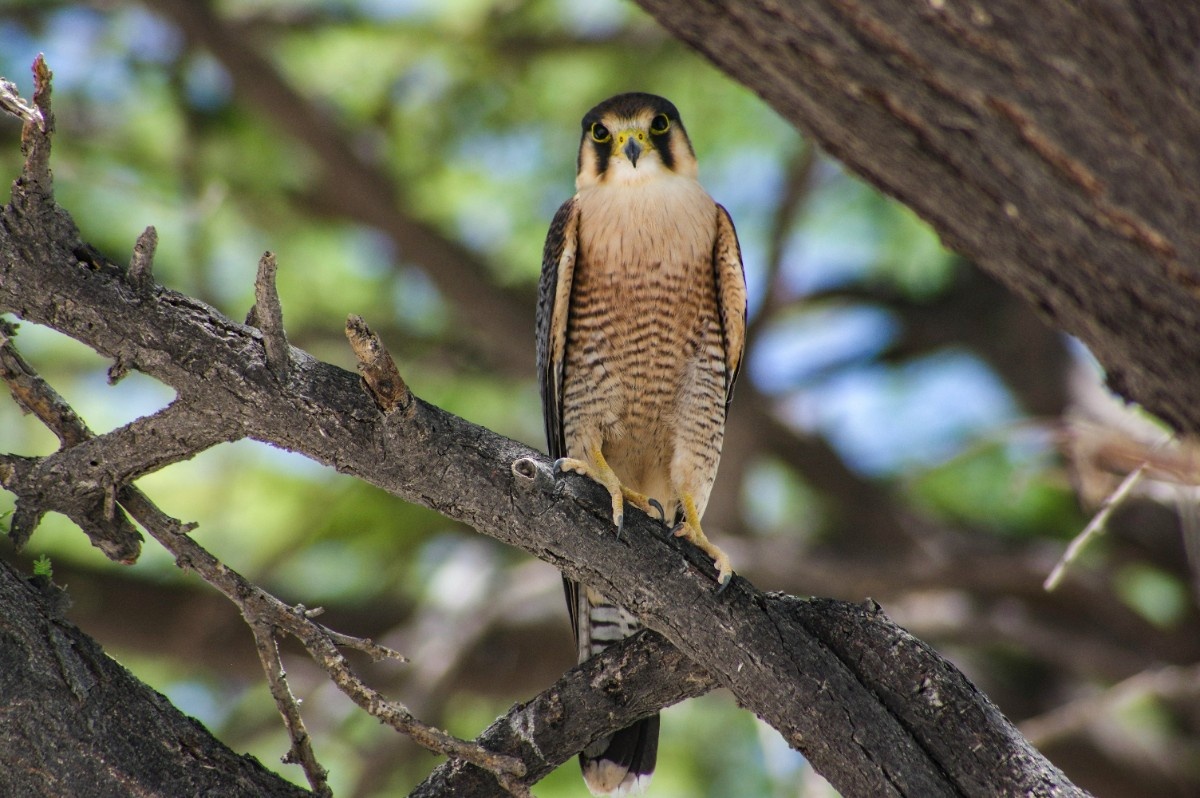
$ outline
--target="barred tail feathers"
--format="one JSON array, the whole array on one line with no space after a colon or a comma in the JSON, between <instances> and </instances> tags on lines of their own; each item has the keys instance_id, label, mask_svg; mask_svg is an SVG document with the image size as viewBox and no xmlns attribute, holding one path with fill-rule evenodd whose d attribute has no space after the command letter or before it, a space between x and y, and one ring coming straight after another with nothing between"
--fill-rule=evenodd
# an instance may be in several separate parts
<instances>
[{"instance_id":1,"label":"barred tail feathers","mask_svg":"<svg viewBox=\"0 0 1200 798\"><path fill-rule=\"evenodd\" d=\"M592 744L579 755L585 784L594 796L612 796L617 797L641 795L649 785L656 762L660 717L657 713Z\"/></svg>"},{"instance_id":2,"label":"barred tail feathers","mask_svg":"<svg viewBox=\"0 0 1200 798\"><path fill-rule=\"evenodd\" d=\"M593 743L578 755L585 783L593 795L621 797L642 794L649 784L656 762L660 718L656 713ZM640 624L634 616L608 601L594 590L585 587L578 592L578 654L581 662L640 629Z\"/></svg>"}]
</instances>

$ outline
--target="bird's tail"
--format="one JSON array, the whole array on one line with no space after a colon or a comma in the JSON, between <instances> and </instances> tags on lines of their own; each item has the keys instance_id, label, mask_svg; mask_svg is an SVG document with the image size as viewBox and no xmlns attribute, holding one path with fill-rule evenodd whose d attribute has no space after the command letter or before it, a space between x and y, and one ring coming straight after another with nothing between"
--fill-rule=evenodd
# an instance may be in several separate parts
<instances>
[{"instance_id":1,"label":"bird's tail","mask_svg":"<svg viewBox=\"0 0 1200 798\"><path fill-rule=\"evenodd\" d=\"M616 796L641 795L648 785L655 767L658 743L660 716L655 714L597 741L580 753L579 757L585 783L594 796Z\"/></svg>"},{"instance_id":2,"label":"bird's tail","mask_svg":"<svg viewBox=\"0 0 1200 798\"><path fill-rule=\"evenodd\" d=\"M660 718L655 714L594 742L580 753L580 762L585 782L593 795L602 796L640 795L648 785L656 763ZM566 580L568 604L572 611L579 657L581 662L642 628L634 616L608 601L599 592Z\"/></svg>"}]
</instances>

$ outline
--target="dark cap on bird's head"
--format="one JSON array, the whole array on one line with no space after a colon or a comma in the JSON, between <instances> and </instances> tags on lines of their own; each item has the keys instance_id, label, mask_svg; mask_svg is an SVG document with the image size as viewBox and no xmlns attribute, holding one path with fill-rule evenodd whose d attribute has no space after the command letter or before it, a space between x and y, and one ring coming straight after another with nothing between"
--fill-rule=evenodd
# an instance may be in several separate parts
<instances>
[{"instance_id":1,"label":"dark cap on bird's head","mask_svg":"<svg viewBox=\"0 0 1200 798\"><path fill-rule=\"evenodd\" d=\"M616 95L605 100L595 106L584 115L582 122L583 130L587 132L591 124L600 121L607 116L622 118L633 118L646 110L664 114L670 119L678 121L680 115L675 105L663 97L647 93L633 92Z\"/></svg>"},{"instance_id":2,"label":"dark cap on bird's head","mask_svg":"<svg viewBox=\"0 0 1200 798\"><path fill-rule=\"evenodd\" d=\"M659 165L669 171L688 177L696 177L697 169L693 150L675 105L668 100L653 94L634 92L613 96L596 105L581 119L582 135L578 161L577 187L581 188L605 182L616 162L623 162L617 169L623 181L634 182L633 175L639 179L648 178ZM656 162L654 167L643 166L639 174L639 163Z\"/></svg>"}]
</instances>

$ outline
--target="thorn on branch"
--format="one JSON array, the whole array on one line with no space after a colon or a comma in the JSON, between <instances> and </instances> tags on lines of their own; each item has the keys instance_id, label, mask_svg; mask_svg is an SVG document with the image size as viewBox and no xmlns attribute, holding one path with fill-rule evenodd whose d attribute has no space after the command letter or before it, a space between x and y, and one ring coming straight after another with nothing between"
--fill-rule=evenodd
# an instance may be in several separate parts
<instances>
[{"instance_id":1,"label":"thorn on branch","mask_svg":"<svg viewBox=\"0 0 1200 798\"><path fill-rule=\"evenodd\" d=\"M284 331L282 309L276 286L277 262L274 254L268 251L264 253L259 262L255 283L255 302L247 318L247 323L258 327L262 335L267 366L271 373L281 382L285 379L290 366L290 347Z\"/></svg>"},{"instance_id":2,"label":"thorn on branch","mask_svg":"<svg viewBox=\"0 0 1200 798\"><path fill-rule=\"evenodd\" d=\"M114 360L112 364L107 371L107 381L110 386L115 385L129 373L129 367L125 359L118 355Z\"/></svg>"},{"instance_id":3,"label":"thorn on branch","mask_svg":"<svg viewBox=\"0 0 1200 798\"><path fill-rule=\"evenodd\" d=\"M18 497L9 527L9 537L14 547L20 552L28 542L45 513L43 509Z\"/></svg>"},{"instance_id":4,"label":"thorn on branch","mask_svg":"<svg viewBox=\"0 0 1200 798\"><path fill-rule=\"evenodd\" d=\"M34 86L33 105L38 113L36 118L27 118L22 128L21 149L26 158L21 181L33 186L48 198L52 193L52 179L49 167L51 137L54 131L54 119L50 104L52 74L45 61L44 54L39 54L35 59L33 65Z\"/></svg>"},{"instance_id":5,"label":"thorn on branch","mask_svg":"<svg viewBox=\"0 0 1200 798\"><path fill-rule=\"evenodd\" d=\"M325 632L334 643L341 648L348 648L361 651L369 655L373 661L377 662L389 659L404 664L409 664L409 659L396 650L374 642L369 638L360 638L347 635L325 628Z\"/></svg>"},{"instance_id":6,"label":"thorn on branch","mask_svg":"<svg viewBox=\"0 0 1200 798\"><path fill-rule=\"evenodd\" d=\"M414 408L415 400L399 372L392 357L377 335L370 330L361 316L351 314L346 321L346 335L350 345L356 356L367 391L384 414L389 415L398 409L407 418Z\"/></svg>"},{"instance_id":7,"label":"thorn on branch","mask_svg":"<svg viewBox=\"0 0 1200 798\"><path fill-rule=\"evenodd\" d=\"M308 608L303 604L298 604L292 609L296 614L307 619L313 619L323 615L325 611L323 607Z\"/></svg>"},{"instance_id":8,"label":"thorn on branch","mask_svg":"<svg viewBox=\"0 0 1200 798\"><path fill-rule=\"evenodd\" d=\"M129 282L139 294L144 295L149 293L154 284L152 268L158 240L157 232L155 226L148 226L138 238L134 246L127 274Z\"/></svg>"}]
</instances>

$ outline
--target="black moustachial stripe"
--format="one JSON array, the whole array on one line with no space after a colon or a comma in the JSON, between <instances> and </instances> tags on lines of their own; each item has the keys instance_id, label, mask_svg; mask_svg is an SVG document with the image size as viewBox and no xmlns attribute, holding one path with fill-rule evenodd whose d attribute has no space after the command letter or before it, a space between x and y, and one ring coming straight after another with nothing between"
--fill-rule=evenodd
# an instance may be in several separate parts
<instances>
[{"instance_id":1,"label":"black moustachial stripe","mask_svg":"<svg viewBox=\"0 0 1200 798\"><path fill-rule=\"evenodd\" d=\"M592 147L596 155L597 175L604 175L606 171L611 154L612 148L612 140L601 143L592 139L589 131L585 129L584 136L586 143Z\"/></svg>"},{"instance_id":2,"label":"black moustachial stripe","mask_svg":"<svg viewBox=\"0 0 1200 798\"><path fill-rule=\"evenodd\" d=\"M603 120L604 116L611 114L620 117L633 117L647 109L651 110L653 115L664 114L670 121L671 129L661 136L656 136L654 143L665 167L672 170L675 160L671 147L672 139L677 138L674 129L678 128L686 143L686 138L677 108L670 101L656 95L635 92L615 96L593 107L581 120L583 144L592 146L597 158L597 175L603 175L606 171L612 148L612 141L604 143L595 142L591 136L592 125ZM577 169L582 166L581 160L577 165Z\"/></svg>"}]
</instances>

